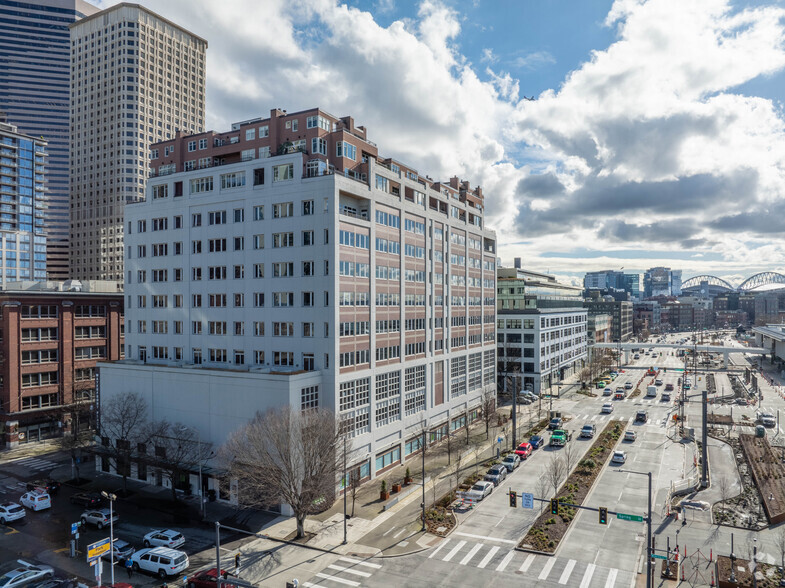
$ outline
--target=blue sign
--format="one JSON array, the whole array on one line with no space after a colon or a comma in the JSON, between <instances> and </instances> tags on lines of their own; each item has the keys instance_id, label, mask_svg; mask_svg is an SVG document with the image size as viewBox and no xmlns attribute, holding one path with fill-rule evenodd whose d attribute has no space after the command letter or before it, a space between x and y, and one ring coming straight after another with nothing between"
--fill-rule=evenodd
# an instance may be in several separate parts
<instances>
[{"instance_id":1,"label":"blue sign","mask_svg":"<svg viewBox=\"0 0 785 588\"><path fill-rule=\"evenodd\" d=\"M503 439L502 435L497 437L497 441L500 445L502 443Z\"/></svg>"},{"instance_id":2,"label":"blue sign","mask_svg":"<svg viewBox=\"0 0 785 588\"><path fill-rule=\"evenodd\" d=\"M521 493L521 507L528 509L533 509L534 498L532 493Z\"/></svg>"},{"instance_id":3,"label":"blue sign","mask_svg":"<svg viewBox=\"0 0 785 588\"><path fill-rule=\"evenodd\" d=\"M76 523L72 523L71 526L71 534L74 535L77 533L78 528L78 524Z\"/></svg>"}]
</instances>

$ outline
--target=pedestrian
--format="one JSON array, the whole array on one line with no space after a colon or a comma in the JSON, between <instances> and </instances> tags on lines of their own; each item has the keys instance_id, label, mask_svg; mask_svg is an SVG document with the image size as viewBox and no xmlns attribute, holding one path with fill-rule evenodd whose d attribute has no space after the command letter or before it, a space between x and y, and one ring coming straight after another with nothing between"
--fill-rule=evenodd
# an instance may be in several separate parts
<instances>
[{"instance_id":1,"label":"pedestrian","mask_svg":"<svg viewBox=\"0 0 785 588\"><path fill-rule=\"evenodd\" d=\"M129 558L126 558L125 562L125 566L127 571L129 581L130 580L131 580L133 574L133 570L132 563L129 556Z\"/></svg>"}]
</instances>

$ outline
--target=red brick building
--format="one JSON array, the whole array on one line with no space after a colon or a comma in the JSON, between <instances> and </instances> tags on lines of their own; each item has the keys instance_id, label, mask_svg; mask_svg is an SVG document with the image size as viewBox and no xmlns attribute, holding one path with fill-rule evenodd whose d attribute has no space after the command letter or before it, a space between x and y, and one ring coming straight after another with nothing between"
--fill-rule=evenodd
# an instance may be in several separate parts
<instances>
[{"instance_id":1,"label":"red brick building","mask_svg":"<svg viewBox=\"0 0 785 588\"><path fill-rule=\"evenodd\" d=\"M124 337L123 296L114 283L86 283L80 291L63 291L57 283L37 283L26 289L0 291L0 431L5 448L59 436L78 427L81 431L94 425L96 360L120 360L124 355ZM101 286L112 291L98 291Z\"/></svg>"}]
</instances>

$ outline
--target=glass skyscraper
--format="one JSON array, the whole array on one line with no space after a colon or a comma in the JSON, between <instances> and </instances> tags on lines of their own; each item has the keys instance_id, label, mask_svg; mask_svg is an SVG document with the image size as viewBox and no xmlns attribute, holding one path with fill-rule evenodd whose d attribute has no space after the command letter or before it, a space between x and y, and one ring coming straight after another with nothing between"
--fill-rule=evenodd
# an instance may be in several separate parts
<instances>
[{"instance_id":1,"label":"glass skyscraper","mask_svg":"<svg viewBox=\"0 0 785 588\"><path fill-rule=\"evenodd\" d=\"M61 280L69 278L69 212L70 208L69 169L70 36L69 25L75 21L98 12L98 8L82 0L31 0L27 2L11 0L0 0L0 110L7 114L8 123L17 126L20 133L43 139L48 143L48 201L44 219L41 225L47 236L47 270L50 279Z\"/></svg>"}]
</instances>

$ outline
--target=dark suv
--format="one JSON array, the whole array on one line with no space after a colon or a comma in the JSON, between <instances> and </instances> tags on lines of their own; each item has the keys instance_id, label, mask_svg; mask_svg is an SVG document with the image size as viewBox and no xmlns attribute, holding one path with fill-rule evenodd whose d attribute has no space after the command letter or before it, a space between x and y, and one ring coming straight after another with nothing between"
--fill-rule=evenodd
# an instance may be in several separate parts
<instances>
[{"instance_id":1,"label":"dark suv","mask_svg":"<svg viewBox=\"0 0 785 588\"><path fill-rule=\"evenodd\" d=\"M61 483L57 481L50 478L42 479L30 481L26 483L26 487L28 491L33 490L36 488L40 488L44 489L47 493L51 495L55 495L58 493L61 486Z\"/></svg>"},{"instance_id":2,"label":"dark suv","mask_svg":"<svg viewBox=\"0 0 785 588\"><path fill-rule=\"evenodd\" d=\"M644 423L648 421L648 415L647 411L643 410L645 411L637 411L635 421L638 422L644 422Z\"/></svg>"}]
</instances>

